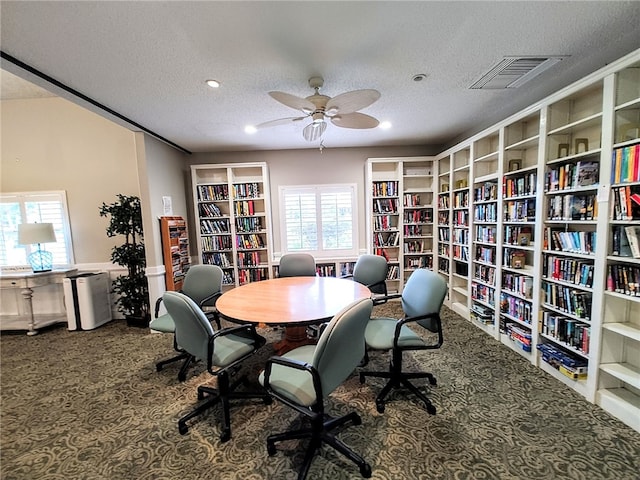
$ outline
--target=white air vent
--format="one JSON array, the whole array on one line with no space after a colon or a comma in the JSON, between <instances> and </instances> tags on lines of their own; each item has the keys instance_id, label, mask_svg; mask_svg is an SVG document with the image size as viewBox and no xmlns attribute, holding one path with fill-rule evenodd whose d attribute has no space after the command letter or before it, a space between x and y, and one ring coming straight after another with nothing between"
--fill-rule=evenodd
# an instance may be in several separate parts
<instances>
[{"instance_id":1,"label":"white air vent","mask_svg":"<svg viewBox=\"0 0 640 480\"><path fill-rule=\"evenodd\" d=\"M537 56L523 57L509 56L502 60L472 85L469 87L472 89L496 89L517 88L565 58L565 56Z\"/></svg>"}]
</instances>

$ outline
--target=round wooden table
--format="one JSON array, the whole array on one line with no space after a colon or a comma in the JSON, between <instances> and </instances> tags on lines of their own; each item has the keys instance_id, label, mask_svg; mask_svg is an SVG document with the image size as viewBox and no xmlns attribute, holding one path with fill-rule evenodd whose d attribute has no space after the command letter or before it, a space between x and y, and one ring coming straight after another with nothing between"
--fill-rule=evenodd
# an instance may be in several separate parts
<instances>
[{"instance_id":1,"label":"round wooden table","mask_svg":"<svg viewBox=\"0 0 640 480\"><path fill-rule=\"evenodd\" d=\"M371 292L367 287L352 280L332 277L286 277L250 283L227 291L216 301L216 308L221 316L232 322L274 325L282 325L286 327L283 340L276 345L276 352L280 354L298 346L311 343L306 334L306 326L328 321L343 308L357 300L371 297Z\"/></svg>"}]
</instances>

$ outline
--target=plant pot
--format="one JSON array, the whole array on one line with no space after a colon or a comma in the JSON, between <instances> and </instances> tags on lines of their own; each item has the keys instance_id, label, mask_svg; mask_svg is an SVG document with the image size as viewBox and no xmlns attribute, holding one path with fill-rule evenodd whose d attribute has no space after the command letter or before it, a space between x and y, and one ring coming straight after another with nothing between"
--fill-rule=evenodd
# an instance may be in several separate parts
<instances>
[{"instance_id":1,"label":"plant pot","mask_svg":"<svg viewBox=\"0 0 640 480\"><path fill-rule=\"evenodd\" d=\"M150 321L150 315L142 316L144 317L128 315L126 317L127 325L131 327L144 328L148 328Z\"/></svg>"}]
</instances>

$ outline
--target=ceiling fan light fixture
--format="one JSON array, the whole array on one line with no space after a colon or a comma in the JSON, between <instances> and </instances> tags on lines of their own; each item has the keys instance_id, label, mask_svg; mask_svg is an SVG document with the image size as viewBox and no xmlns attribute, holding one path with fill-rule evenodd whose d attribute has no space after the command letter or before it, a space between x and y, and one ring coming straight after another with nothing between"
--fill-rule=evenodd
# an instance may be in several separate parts
<instances>
[{"instance_id":1,"label":"ceiling fan light fixture","mask_svg":"<svg viewBox=\"0 0 640 480\"><path fill-rule=\"evenodd\" d=\"M254 134L257 132L257 128L255 126L251 125L247 125L244 129L245 133L250 134Z\"/></svg>"},{"instance_id":2,"label":"ceiling fan light fixture","mask_svg":"<svg viewBox=\"0 0 640 480\"><path fill-rule=\"evenodd\" d=\"M336 106L332 106L326 109L325 114L326 115L331 117L337 115L339 111L339 108Z\"/></svg>"},{"instance_id":3,"label":"ceiling fan light fixture","mask_svg":"<svg viewBox=\"0 0 640 480\"><path fill-rule=\"evenodd\" d=\"M324 123L324 116L321 112L317 112L312 115L313 120L313 124L316 125Z\"/></svg>"}]
</instances>

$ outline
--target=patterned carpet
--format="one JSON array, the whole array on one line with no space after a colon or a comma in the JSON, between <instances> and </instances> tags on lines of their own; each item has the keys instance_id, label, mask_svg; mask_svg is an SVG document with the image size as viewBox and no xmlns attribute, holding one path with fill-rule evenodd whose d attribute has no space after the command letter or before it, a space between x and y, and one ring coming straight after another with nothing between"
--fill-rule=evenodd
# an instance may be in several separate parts
<instances>
[{"instance_id":1,"label":"patterned carpet","mask_svg":"<svg viewBox=\"0 0 640 480\"><path fill-rule=\"evenodd\" d=\"M157 373L153 363L171 352L171 338L116 321L91 332L68 332L64 327L53 328L34 337L12 334L1 335L1 479L6 480L170 480L229 480L296 479L303 451L298 442L282 443L274 457L267 456L265 437L299 424L295 413L281 404L242 403L232 409L233 440L219 444L217 408L194 422L185 436L178 434L176 420L196 403L196 386L211 379L200 363L191 371L187 381L179 384L175 364ZM414 369L419 364L437 375L438 387L426 387L438 413L432 417L410 395L396 394L383 415L376 412L374 398L384 381L370 378L363 386L354 375L331 396L329 412L337 415L356 409L362 416L364 424L346 428L339 437L365 457L373 468L372 478L382 480L413 479L585 479L638 480L640 469L640 434L630 429L454 314L446 310L444 348L412 355L406 365ZM357 468L332 450L324 447L313 463L308 479L360 479ZM266 346L249 367L252 378L271 352ZM374 354L368 368L386 369L387 355ZM400 314L398 304L376 307L376 312ZM262 334L276 340L280 332L265 329Z\"/></svg>"}]
</instances>

